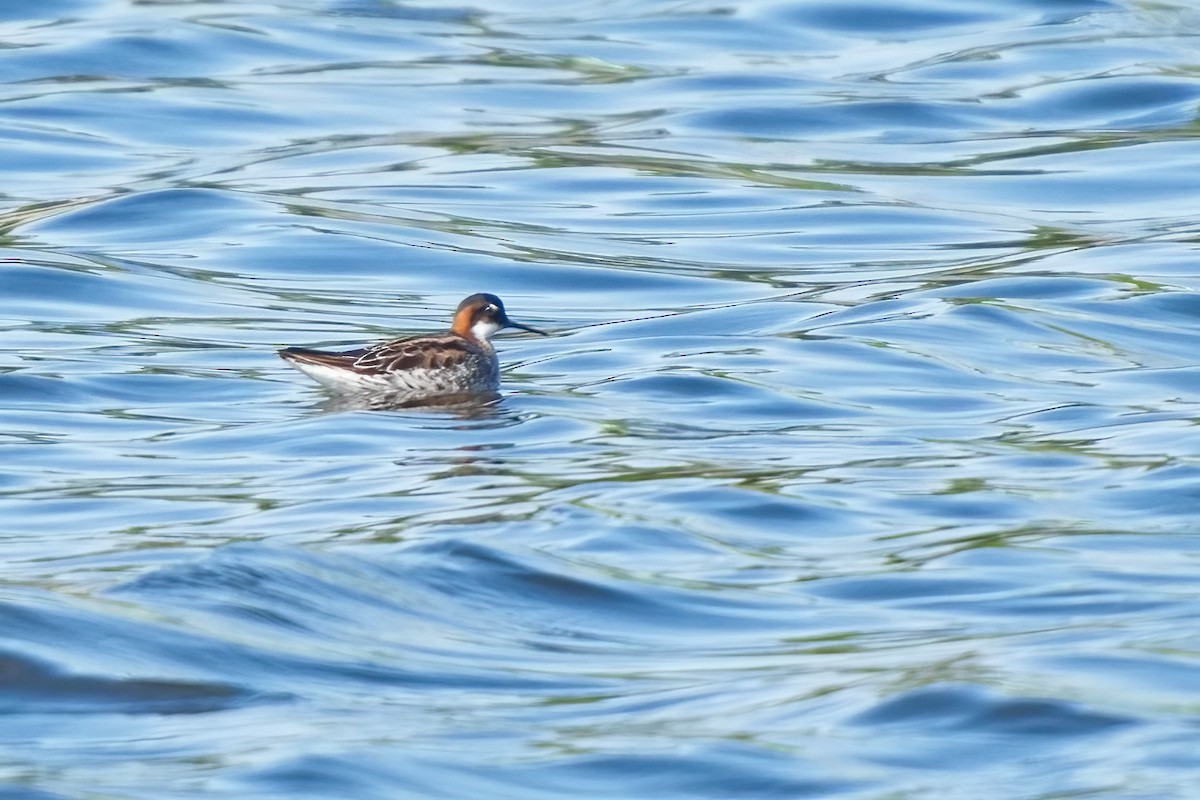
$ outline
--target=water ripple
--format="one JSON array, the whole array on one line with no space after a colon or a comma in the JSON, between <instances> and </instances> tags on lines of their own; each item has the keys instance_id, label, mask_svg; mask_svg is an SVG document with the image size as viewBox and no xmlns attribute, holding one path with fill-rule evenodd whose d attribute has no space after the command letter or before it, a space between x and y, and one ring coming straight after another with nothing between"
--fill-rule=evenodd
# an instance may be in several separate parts
<instances>
[{"instance_id":1,"label":"water ripple","mask_svg":"<svg viewBox=\"0 0 1200 800\"><path fill-rule=\"evenodd\" d=\"M575 0L545 11L500 1L435 7L381 0L309 0L288 4L51 2L0 9L5 190L0 200L0 473L2 797L250 797L787 797L1192 798L1200 767L1194 755L1197 439L1196 11L1179 5L1096 0L678 3ZM345 346L442 326L463 295L491 290L550 338L501 335L502 396L470 407L381 409L338 402L273 356L280 345Z\"/></svg>"}]
</instances>

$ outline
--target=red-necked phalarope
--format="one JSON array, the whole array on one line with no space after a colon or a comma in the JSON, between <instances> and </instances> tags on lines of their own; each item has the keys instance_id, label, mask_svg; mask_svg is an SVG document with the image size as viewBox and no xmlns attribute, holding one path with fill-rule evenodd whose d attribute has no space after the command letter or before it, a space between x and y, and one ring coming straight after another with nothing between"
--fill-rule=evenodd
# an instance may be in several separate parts
<instances>
[{"instance_id":1,"label":"red-necked phalarope","mask_svg":"<svg viewBox=\"0 0 1200 800\"><path fill-rule=\"evenodd\" d=\"M469 296L458 305L449 332L405 338L351 351L332 352L293 347L281 349L278 354L295 367L322 384L336 390L358 394L383 394L412 398L494 393L499 387L499 363L490 339L500 328L511 327L545 335L546 333L508 318L501 300L493 294L482 293Z\"/></svg>"}]
</instances>

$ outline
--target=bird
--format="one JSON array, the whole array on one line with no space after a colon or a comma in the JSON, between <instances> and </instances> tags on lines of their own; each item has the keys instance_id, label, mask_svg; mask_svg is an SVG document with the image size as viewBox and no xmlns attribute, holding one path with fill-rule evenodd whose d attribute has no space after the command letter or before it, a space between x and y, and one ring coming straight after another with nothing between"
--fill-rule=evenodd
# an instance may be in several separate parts
<instances>
[{"instance_id":1,"label":"bird","mask_svg":"<svg viewBox=\"0 0 1200 800\"><path fill-rule=\"evenodd\" d=\"M490 338L502 328L515 328L542 335L546 332L510 319L500 298L491 293L477 293L466 297L457 307L448 332L403 338L353 350L334 352L289 346L278 351L280 357L321 384L340 393L358 395L383 395L405 401L418 401L429 398L466 397L495 393L499 387L499 363Z\"/></svg>"}]
</instances>

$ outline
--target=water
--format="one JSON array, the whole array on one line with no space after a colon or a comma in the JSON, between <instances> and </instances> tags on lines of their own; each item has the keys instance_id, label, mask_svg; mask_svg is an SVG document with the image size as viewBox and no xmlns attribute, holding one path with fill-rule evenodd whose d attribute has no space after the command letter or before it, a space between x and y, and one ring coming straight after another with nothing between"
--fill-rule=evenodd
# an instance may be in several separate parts
<instances>
[{"instance_id":1,"label":"water","mask_svg":"<svg viewBox=\"0 0 1200 800\"><path fill-rule=\"evenodd\" d=\"M1188 5L1090 0L679 2L577 0L542 11L527 3L49 1L1 4L0 232L0 798L302 798L1196 798L1198 789L1200 506L1198 12ZM490 407L388 411L344 407L274 357L278 345L350 345L443 325L456 302L476 290L499 293L514 316L554 335L501 337L505 397Z\"/></svg>"}]
</instances>

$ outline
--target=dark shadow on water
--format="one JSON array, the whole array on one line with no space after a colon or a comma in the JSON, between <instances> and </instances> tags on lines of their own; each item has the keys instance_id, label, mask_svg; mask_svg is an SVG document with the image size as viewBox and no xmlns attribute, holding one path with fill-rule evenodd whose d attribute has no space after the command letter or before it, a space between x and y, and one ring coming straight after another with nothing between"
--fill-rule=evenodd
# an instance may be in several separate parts
<instances>
[{"instance_id":1,"label":"dark shadow on water","mask_svg":"<svg viewBox=\"0 0 1200 800\"><path fill-rule=\"evenodd\" d=\"M198 714L240 708L259 702L288 700L285 695L265 695L230 684L104 676L66 673L48 663L17 653L0 651L0 715L13 713L72 714Z\"/></svg>"}]
</instances>

